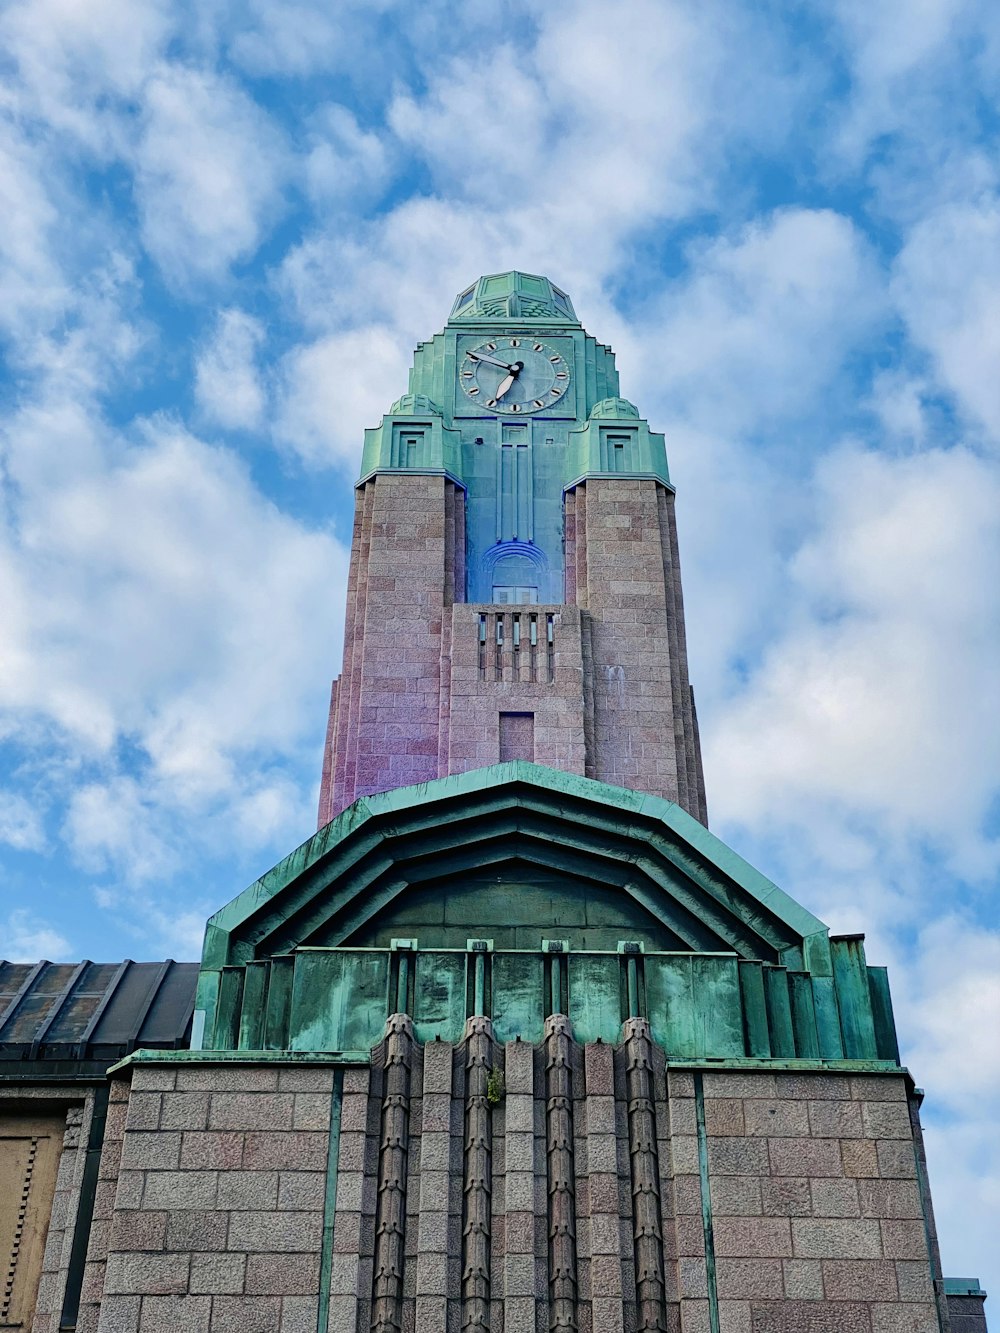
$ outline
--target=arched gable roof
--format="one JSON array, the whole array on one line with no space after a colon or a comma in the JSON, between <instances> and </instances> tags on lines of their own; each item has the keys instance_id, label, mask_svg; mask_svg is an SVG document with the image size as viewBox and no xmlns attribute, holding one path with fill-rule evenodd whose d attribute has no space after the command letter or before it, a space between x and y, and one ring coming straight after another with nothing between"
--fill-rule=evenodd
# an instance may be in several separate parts
<instances>
[{"instance_id":1,"label":"arched gable roof","mask_svg":"<svg viewBox=\"0 0 1000 1333\"><path fill-rule=\"evenodd\" d=\"M519 760L360 799L209 919L206 930L203 970L269 958L321 939L326 946L340 944L408 891L432 879L439 885L485 865L515 861L600 881L661 921L693 951L729 950L740 956L829 976L831 967L828 929L678 806L654 796L634 792ZM490 934L490 921L481 922L481 933Z\"/></svg>"}]
</instances>

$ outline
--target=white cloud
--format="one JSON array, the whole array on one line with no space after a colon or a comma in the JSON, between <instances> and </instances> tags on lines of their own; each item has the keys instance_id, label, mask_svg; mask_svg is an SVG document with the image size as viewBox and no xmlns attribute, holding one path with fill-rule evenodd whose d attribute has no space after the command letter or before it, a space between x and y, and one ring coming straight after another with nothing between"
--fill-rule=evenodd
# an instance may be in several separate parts
<instances>
[{"instance_id":1,"label":"white cloud","mask_svg":"<svg viewBox=\"0 0 1000 1333\"><path fill-rule=\"evenodd\" d=\"M143 443L129 444L76 409L53 440L54 410L24 413L11 424L7 444L12 477L18 481L18 524L0 543L0 583L5 591L7 648L0 677L0 729L13 739L37 739L41 727L56 750L101 767L72 794L66 835L91 868L112 865L140 879L175 869L177 855L200 836L186 829L190 818L235 819L247 846L267 843L295 805L287 776L267 772L276 759L283 761L320 725L327 682L336 669L347 551L326 533L308 531L263 499L234 455L205 445L168 421L148 422ZM118 754L122 744L134 750L127 769ZM299 792L297 809L307 808L307 796Z\"/></svg>"},{"instance_id":2,"label":"white cloud","mask_svg":"<svg viewBox=\"0 0 1000 1333\"><path fill-rule=\"evenodd\" d=\"M712 427L743 436L782 419L816 412L832 382L843 372L845 360L869 339L885 308L884 281L863 235L848 218L828 210L786 209L747 225L736 237L713 240L692 248L688 279L665 292L637 335L628 360L638 360L641 374L656 390L662 409L704 430Z\"/></svg>"},{"instance_id":3,"label":"white cloud","mask_svg":"<svg viewBox=\"0 0 1000 1333\"><path fill-rule=\"evenodd\" d=\"M794 562L786 623L749 677L714 714L705 741L716 811L742 823L808 826L826 806L887 822L887 832L936 840L967 874L985 874L997 855L980 833L996 787L995 754L1000 751L1000 711L991 706L1000 616L994 570L1000 532L1000 478L990 465L964 449L894 459L849 446L830 456L817 470L817 528Z\"/></svg>"},{"instance_id":4,"label":"white cloud","mask_svg":"<svg viewBox=\"0 0 1000 1333\"><path fill-rule=\"evenodd\" d=\"M142 131L135 152L136 186L144 244L169 277L182 282L219 275L232 263L253 254L282 206L281 189L289 168L286 147L274 122L238 85L215 73L163 63L145 86Z\"/></svg>"},{"instance_id":5,"label":"white cloud","mask_svg":"<svg viewBox=\"0 0 1000 1333\"><path fill-rule=\"evenodd\" d=\"M955 203L933 212L911 230L898 258L892 288L914 343L928 352L941 387L953 396L966 419L987 432L994 445L1000 445L1000 196L991 195L970 203Z\"/></svg>"},{"instance_id":6,"label":"white cloud","mask_svg":"<svg viewBox=\"0 0 1000 1333\"><path fill-rule=\"evenodd\" d=\"M26 910L19 909L10 913L0 931L0 955L14 962L36 962L41 958L46 958L50 961L63 961L71 955L71 946L64 936L42 919Z\"/></svg>"},{"instance_id":7,"label":"white cloud","mask_svg":"<svg viewBox=\"0 0 1000 1333\"><path fill-rule=\"evenodd\" d=\"M342 105L328 104L319 109L311 121L311 146L303 164L309 195L320 209L357 210L386 180L389 169L389 154L385 137L374 130L363 130L352 112Z\"/></svg>"},{"instance_id":8,"label":"white cloud","mask_svg":"<svg viewBox=\"0 0 1000 1333\"><path fill-rule=\"evenodd\" d=\"M16 79L9 82L7 96L23 122L38 117L71 142L103 158L122 152L127 138L122 113L137 95L172 33L177 16L168 0L103 0L99 7L73 0L14 0L0 15L0 38L16 70Z\"/></svg>"},{"instance_id":9,"label":"white cloud","mask_svg":"<svg viewBox=\"0 0 1000 1333\"><path fill-rule=\"evenodd\" d=\"M261 424L267 402L257 359L266 334L262 323L238 308L220 310L213 338L203 349L196 363L195 386L196 399L208 419L228 429L254 430Z\"/></svg>"},{"instance_id":10,"label":"white cloud","mask_svg":"<svg viewBox=\"0 0 1000 1333\"><path fill-rule=\"evenodd\" d=\"M921 1078L935 1086L937 1107L945 1106L954 1114L969 1115L972 1105L993 1105L1000 1094L1000 932L948 914L927 924L920 932L916 960L903 991L907 1001L910 1036L908 1057ZM969 1060L970 1045L976 1052L976 1060ZM1000 1152L995 1163L1000 1172Z\"/></svg>"},{"instance_id":11,"label":"white cloud","mask_svg":"<svg viewBox=\"0 0 1000 1333\"><path fill-rule=\"evenodd\" d=\"M292 447L311 466L341 464L355 470L360 461L364 427L377 425L382 415L405 387L407 358L398 341L387 328L369 327L356 331L329 335L288 354L281 368L283 387L276 432L278 440Z\"/></svg>"},{"instance_id":12,"label":"white cloud","mask_svg":"<svg viewBox=\"0 0 1000 1333\"><path fill-rule=\"evenodd\" d=\"M0 789L0 841L20 851L42 851L45 847L45 836L42 812L37 805L20 793L7 789Z\"/></svg>"}]
</instances>

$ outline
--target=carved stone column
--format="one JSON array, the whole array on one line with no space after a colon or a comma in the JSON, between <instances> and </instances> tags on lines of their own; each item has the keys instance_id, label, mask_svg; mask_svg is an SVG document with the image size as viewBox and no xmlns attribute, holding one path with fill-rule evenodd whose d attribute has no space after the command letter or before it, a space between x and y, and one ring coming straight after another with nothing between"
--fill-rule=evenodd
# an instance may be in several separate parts
<instances>
[{"instance_id":1,"label":"carved stone column","mask_svg":"<svg viewBox=\"0 0 1000 1333\"><path fill-rule=\"evenodd\" d=\"M574 1183L571 1030L569 1019L561 1014L552 1014L545 1022L546 1110L546 1136L548 1192L549 1283L550 1291L549 1330L576 1329L577 1275L575 1190Z\"/></svg>"},{"instance_id":2,"label":"carved stone column","mask_svg":"<svg viewBox=\"0 0 1000 1333\"><path fill-rule=\"evenodd\" d=\"M412 1022L406 1014L397 1013L390 1016L386 1025L386 1057L381 1117L373 1288L372 1333L401 1333L405 1234L406 1188L409 1130L411 1065L414 1045Z\"/></svg>"},{"instance_id":3,"label":"carved stone column","mask_svg":"<svg viewBox=\"0 0 1000 1333\"><path fill-rule=\"evenodd\" d=\"M490 1251L492 1196L492 1112L488 1097L488 1082L492 1066L494 1044L492 1024L484 1015L467 1019L465 1031L466 1065L464 1163L464 1204L462 1270L462 1327L465 1333L488 1333L490 1325Z\"/></svg>"},{"instance_id":4,"label":"carved stone column","mask_svg":"<svg viewBox=\"0 0 1000 1333\"><path fill-rule=\"evenodd\" d=\"M652 1043L649 1025L645 1019L633 1017L627 1020L623 1028L625 1047L629 1142L633 1211L634 1252L638 1329L662 1333L666 1330L663 1251L652 1059Z\"/></svg>"}]
</instances>

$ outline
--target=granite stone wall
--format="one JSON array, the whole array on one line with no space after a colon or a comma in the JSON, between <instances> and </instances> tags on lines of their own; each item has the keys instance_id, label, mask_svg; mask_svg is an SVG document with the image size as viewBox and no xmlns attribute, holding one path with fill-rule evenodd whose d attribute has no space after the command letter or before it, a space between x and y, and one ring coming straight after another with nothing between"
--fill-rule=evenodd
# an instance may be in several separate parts
<instances>
[{"instance_id":1,"label":"granite stone wall","mask_svg":"<svg viewBox=\"0 0 1000 1333\"><path fill-rule=\"evenodd\" d=\"M329 1069L182 1066L178 1069L136 1066L127 1100L112 1100L99 1200L88 1265L88 1318L77 1327L101 1333L235 1333L257 1329L285 1333L313 1333L316 1328L333 1071Z\"/></svg>"},{"instance_id":2,"label":"granite stone wall","mask_svg":"<svg viewBox=\"0 0 1000 1333\"><path fill-rule=\"evenodd\" d=\"M683 605L672 494L652 479L624 478L591 478L566 495L566 540L567 598L583 609L589 633L588 658L592 704L592 735L588 735L587 776L676 801L704 823L707 819L697 726L687 668Z\"/></svg>"},{"instance_id":3,"label":"granite stone wall","mask_svg":"<svg viewBox=\"0 0 1000 1333\"><path fill-rule=\"evenodd\" d=\"M666 1333L900 1333L940 1333L933 1270L904 1075L669 1069L644 1020L629 1020L619 1045L575 1043L562 1017L549 1018L543 1043L495 1043L488 1019L470 1019L463 1042L418 1045L407 1017L395 1015L368 1068L345 1068L335 1106L335 1213L327 1173L334 1071L329 1067L211 1065L135 1066L131 1089L115 1085L80 1328L96 1332L313 1333L322 1299L329 1333L398 1329L435 1333L487 1326L513 1333L574 1326L582 1333L659 1329Z\"/></svg>"},{"instance_id":4,"label":"granite stone wall","mask_svg":"<svg viewBox=\"0 0 1000 1333\"><path fill-rule=\"evenodd\" d=\"M360 796L498 762L500 712L528 712L534 716L534 761L675 800L705 823L707 818L697 724L687 666L685 632L672 492L651 479L595 477L565 495L566 605L507 608L465 604L465 494L445 477L386 472L358 488L349 582L343 670L332 689L319 812L321 826ZM538 643L530 642L532 616Z\"/></svg>"}]
</instances>

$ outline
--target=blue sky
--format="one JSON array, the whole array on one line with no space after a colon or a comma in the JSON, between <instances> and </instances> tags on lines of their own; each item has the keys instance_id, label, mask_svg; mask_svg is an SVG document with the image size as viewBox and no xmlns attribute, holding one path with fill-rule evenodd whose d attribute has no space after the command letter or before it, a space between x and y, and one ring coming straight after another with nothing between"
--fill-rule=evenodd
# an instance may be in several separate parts
<instances>
[{"instance_id":1,"label":"blue sky","mask_svg":"<svg viewBox=\"0 0 1000 1333\"><path fill-rule=\"evenodd\" d=\"M666 436L678 501L693 677L699 701L713 829L837 930L866 930L870 961L889 964L906 1060L928 1093L925 1117L946 1272L977 1273L1000 1293L1000 932L998 928L1000 571L1000 8L988 0L834 0L823 6L634 0L555 6L283 0L9 1L0 15L0 609L0 952L25 957L196 957L204 918L312 831L329 681L338 667L354 476L363 432L404 388L413 344L442 326L454 294L482 273L514 267L547 274L569 291L588 330L617 349L623 391Z\"/></svg>"}]
</instances>

